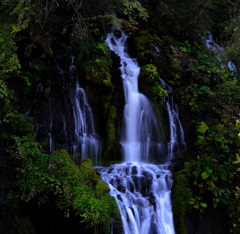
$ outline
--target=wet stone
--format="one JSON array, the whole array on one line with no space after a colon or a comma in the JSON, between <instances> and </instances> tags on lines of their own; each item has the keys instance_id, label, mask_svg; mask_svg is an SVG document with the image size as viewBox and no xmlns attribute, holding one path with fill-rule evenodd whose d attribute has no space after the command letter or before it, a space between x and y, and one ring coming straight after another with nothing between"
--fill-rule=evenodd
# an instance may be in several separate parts
<instances>
[{"instance_id":1,"label":"wet stone","mask_svg":"<svg viewBox=\"0 0 240 234\"><path fill-rule=\"evenodd\" d=\"M114 46L116 46L116 42L115 42L114 38L111 38L111 41Z\"/></svg>"},{"instance_id":2,"label":"wet stone","mask_svg":"<svg viewBox=\"0 0 240 234\"><path fill-rule=\"evenodd\" d=\"M158 174L157 173L156 178L159 178L161 176Z\"/></svg>"},{"instance_id":3,"label":"wet stone","mask_svg":"<svg viewBox=\"0 0 240 234\"><path fill-rule=\"evenodd\" d=\"M150 172L146 171L143 170L142 173L142 175L152 180L153 178L153 176Z\"/></svg>"},{"instance_id":4,"label":"wet stone","mask_svg":"<svg viewBox=\"0 0 240 234\"><path fill-rule=\"evenodd\" d=\"M149 197L149 193L145 192L143 192L142 195L144 197Z\"/></svg>"},{"instance_id":5,"label":"wet stone","mask_svg":"<svg viewBox=\"0 0 240 234\"><path fill-rule=\"evenodd\" d=\"M119 199L122 203L123 202L122 198L120 194L117 195L118 201Z\"/></svg>"},{"instance_id":6,"label":"wet stone","mask_svg":"<svg viewBox=\"0 0 240 234\"><path fill-rule=\"evenodd\" d=\"M126 191L126 188L124 186L120 185L118 185L117 188L117 190L123 193L127 192Z\"/></svg>"},{"instance_id":7,"label":"wet stone","mask_svg":"<svg viewBox=\"0 0 240 234\"><path fill-rule=\"evenodd\" d=\"M133 166L132 169L132 175L137 174L138 174L138 171L136 166Z\"/></svg>"},{"instance_id":8,"label":"wet stone","mask_svg":"<svg viewBox=\"0 0 240 234\"><path fill-rule=\"evenodd\" d=\"M155 222L151 222L151 226L149 234L158 234L157 228L157 224Z\"/></svg>"},{"instance_id":9,"label":"wet stone","mask_svg":"<svg viewBox=\"0 0 240 234\"><path fill-rule=\"evenodd\" d=\"M108 173L111 173L112 172L114 168L109 168Z\"/></svg>"},{"instance_id":10,"label":"wet stone","mask_svg":"<svg viewBox=\"0 0 240 234\"><path fill-rule=\"evenodd\" d=\"M125 168L125 173L126 175L130 175L130 167L126 167L128 168Z\"/></svg>"},{"instance_id":11,"label":"wet stone","mask_svg":"<svg viewBox=\"0 0 240 234\"><path fill-rule=\"evenodd\" d=\"M128 183L130 190L131 193L135 192L134 191L134 186L132 182L130 180Z\"/></svg>"},{"instance_id":12,"label":"wet stone","mask_svg":"<svg viewBox=\"0 0 240 234\"><path fill-rule=\"evenodd\" d=\"M118 38L120 38L122 36L122 32L120 30L116 29L113 31L113 34Z\"/></svg>"}]
</instances>

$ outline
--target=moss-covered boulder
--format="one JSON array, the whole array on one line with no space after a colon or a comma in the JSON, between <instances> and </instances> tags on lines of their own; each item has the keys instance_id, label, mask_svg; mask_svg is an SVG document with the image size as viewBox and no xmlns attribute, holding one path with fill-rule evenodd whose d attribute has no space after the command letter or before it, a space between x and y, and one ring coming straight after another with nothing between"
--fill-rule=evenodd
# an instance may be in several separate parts
<instances>
[{"instance_id":1,"label":"moss-covered boulder","mask_svg":"<svg viewBox=\"0 0 240 234\"><path fill-rule=\"evenodd\" d=\"M185 169L177 172L174 176L174 180L172 188L172 209L174 217L174 224L176 232L176 233L183 234L187 234L187 231L184 222L184 216L186 212L191 210L192 208L189 202L190 202L190 198L192 198L192 192L189 185L190 174L186 168L188 167L188 163L185 163Z\"/></svg>"},{"instance_id":2,"label":"moss-covered boulder","mask_svg":"<svg viewBox=\"0 0 240 234\"><path fill-rule=\"evenodd\" d=\"M133 45L137 54L137 58L140 65L142 66L148 63L155 63L156 61L157 54L158 50L158 47L161 43L161 39L156 36L156 34L153 35L147 31L140 31L138 35L133 39Z\"/></svg>"},{"instance_id":3,"label":"moss-covered boulder","mask_svg":"<svg viewBox=\"0 0 240 234\"><path fill-rule=\"evenodd\" d=\"M67 150L65 149L61 149L57 151L59 152L57 153L60 153L64 155L67 159L71 160L70 156Z\"/></svg>"}]
</instances>

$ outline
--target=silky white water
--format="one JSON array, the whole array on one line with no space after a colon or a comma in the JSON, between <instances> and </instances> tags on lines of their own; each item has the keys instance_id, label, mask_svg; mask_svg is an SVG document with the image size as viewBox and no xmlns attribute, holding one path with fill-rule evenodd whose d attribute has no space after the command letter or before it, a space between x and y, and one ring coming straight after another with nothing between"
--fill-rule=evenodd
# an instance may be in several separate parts
<instances>
[{"instance_id":1,"label":"silky white water","mask_svg":"<svg viewBox=\"0 0 240 234\"><path fill-rule=\"evenodd\" d=\"M109 34L106 41L108 44L110 49L120 56L121 62L121 68L124 90L125 97L124 118L123 131L121 143L122 144L124 160L127 161L149 161L149 154L154 152L156 154L161 154L161 144L160 142L161 136L158 125L158 122L154 112L151 104L147 97L142 94L138 92L138 77L140 72L140 68L138 64L136 59L130 58L126 51L127 49L125 45L127 36L123 34L121 38L116 38L113 34Z\"/></svg>"},{"instance_id":2,"label":"silky white water","mask_svg":"<svg viewBox=\"0 0 240 234\"><path fill-rule=\"evenodd\" d=\"M71 100L73 109L73 114L75 126L75 135L73 145L73 152L74 158L76 153L80 153L81 159L88 158L92 160L94 164L100 159L101 151L101 143L98 136L95 131L92 111L90 106L88 102L87 96L84 89L80 85L78 79L76 82L76 86L75 90L70 93ZM71 77L72 79L76 74L76 68L74 65L74 55L71 56L72 63L69 69Z\"/></svg>"},{"instance_id":3,"label":"silky white water","mask_svg":"<svg viewBox=\"0 0 240 234\"><path fill-rule=\"evenodd\" d=\"M140 72L140 68L136 60L128 57L126 44L127 36L122 33L122 37L118 38L111 32L106 39L110 49L120 56L121 64L121 68L125 97L125 101L123 131L121 143L123 149L124 163L112 165L108 168L97 167L96 170L101 174L103 181L108 183L110 190L110 195L116 198L121 215L125 234L171 234L175 233L174 228L171 201L172 174L169 168L171 162L161 165L156 165L144 163L150 161L152 155L156 155L160 157L163 153L163 146L156 116L153 110L151 102L142 94L138 90L138 77ZM178 126L175 122L179 120L176 107L168 102L167 103L170 122L170 136L169 149L166 149L169 161L173 156L174 150L178 145L179 140L184 142L184 135L181 135L178 140L177 135L182 129L177 131Z\"/></svg>"}]
</instances>

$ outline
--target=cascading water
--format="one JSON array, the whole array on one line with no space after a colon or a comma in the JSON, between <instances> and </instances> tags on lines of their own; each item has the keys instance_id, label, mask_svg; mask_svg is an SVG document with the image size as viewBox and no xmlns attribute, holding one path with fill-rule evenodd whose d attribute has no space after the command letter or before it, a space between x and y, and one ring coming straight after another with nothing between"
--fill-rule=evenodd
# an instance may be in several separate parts
<instances>
[{"instance_id":1,"label":"cascading water","mask_svg":"<svg viewBox=\"0 0 240 234\"><path fill-rule=\"evenodd\" d=\"M219 45L213 40L213 36L210 31L206 30L206 37L208 38L202 37L202 38L206 45L209 49L209 50L213 51L218 50L219 52L224 51L224 48ZM229 68L231 72L237 72L236 66L235 65L232 61L228 61L228 68ZM219 55L216 55L217 58L220 62L221 60L221 59Z\"/></svg>"},{"instance_id":2,"label":"cascading water","mask_svg":"<svg viewBox=\"0 0 240 234\"><path fill-rule=\"evenodd\" d=\"M108 183L110 190L110 195L114 197L117 201L122 218L124 233L130 234L145 234L149 233L164 234L168 234L175 233L174 228L171 204L171 197L172 175L168 169L171 164L170 162L162 165L154 165L141 162L150 160L151 151L158 155L162 155L163 148L161 142L161 135L158 127L157 120L150 102L145 96L138 91L138 77L140 69L136 60L129 57L127 53L126 42L127 36L122 33L120 39L110 32L106 41L111 49L120 56L122 76L124 87L126 105L124 109L124 131L122 135L122 145L125 163L120 164L116 164L106 168L96 167L96 170L101 174L103 181ZM173 156L174 149L177 145L177 133L181 132L180 136L181 142L185 144L184 140L184 136L178 116L177 105L176 107L170 99L166 102L169 114L171 139L169 144L170 148L168 154L170 160Z\"/></svg>"},{"instance_id":3,"label":"cascading water","mask_svg":"<svg viewBox=\"0 0 240 234\"><path fill-rule=\"evenodd\" d=\"M87 158L91 158L91 160L95 163L100 160L101 148L101 144L98 136L95 131L92 112L91 108L88 102L86 94L83 88L80 87L78 79L76 82L76 88L71 94L71 100L73 109L73 113L75 126L75 135L73 147L73 155L79 152L81 153L81 159ZM76 68L74 65L74 57L72 54L72 64L69 69L70 70L70 74L72 78L76 75Z\"/></svg>"},{"instance_id":4,"label":"cascading water","mask_svg":"<svg viewBox=\"0 0 240 234\"><path fill-rule=\"evenodd\" d=\"M49 117L45 123L45 130L47 127L47 133L49 141L49 152L55 151L58 146L59 148L58 140L55 133L55 129L62 126L63 140L62 148L68 149L71 152L76 156L81 156L80 158L73 158L79 160L89 157L95 165L99 159L100 161L101 149L101 142L99 136L96 134L93 121L93 115L85 91L80 85L78 79L77 70L74 64L74 56L71 54L71 64L69 68L70 79L65 78L65 72L55 59L53 62L53 68L57 71L59 80L61 80L62 88L63 90L66 86L66 98L61 99L54 92L54 85L56 85L49 80L47 89L50 94L47 98L43 99L43 85L41 82L39 85L36 92L35 99L32 106L25 115L27 119L31 111L34 113L35 109L41 110L41 107L44 106ZM38 102L37 109L34 105ZM69 125L73 125L74 124L73 128ZM73 129L75 130L73 135ZM76 154L80 152L80 155Z\"/></svg>"},{"instance_id":5,"label":"cascading water","mask_svg":"<svg viewBox=\"0 0 240 234\"><path fill-rule=\"evenodd\" d=\"M168 97L166 98L165 99L166 108L168 112L169 119L170 133L170 141L168 144L168 158L169 160L173 158L174 151L178 148L179 148L179 143L181 143L181 146L185 148L186 148L186 144L184 138L184 132L179 118L178 111L178 107L173 101L172 90L171 86L167 85L160 77L160 83L163 88L168 92ZM180 135L180 140L179 142L178 135ZM180 134L178 134L178 129L179 131Z\"/></svg>"},{"instance_id":6,"label":"cascading water","mask_svg":"<svg viewBox=\"0 0 240 234\"><path fill-rule=\"evenodd\" d=\"M110 34L106 41L108 44L110 49L114 51L120 56L121 62L121 68L124 90L125 97L124 118L124 124L121 144L124 152L124 157L125 161L149 161L149 154L154 153L158 155L161 153L161 144L159 143L161 138L157 120L150 102L144 95L138 92L138 76L140 72L140 67L139 67L136 59L130 58L126 52L125 41L126 43L127 36L123 34L120 39L115 38L114 36Z\"/></svg>"}]
</instances>

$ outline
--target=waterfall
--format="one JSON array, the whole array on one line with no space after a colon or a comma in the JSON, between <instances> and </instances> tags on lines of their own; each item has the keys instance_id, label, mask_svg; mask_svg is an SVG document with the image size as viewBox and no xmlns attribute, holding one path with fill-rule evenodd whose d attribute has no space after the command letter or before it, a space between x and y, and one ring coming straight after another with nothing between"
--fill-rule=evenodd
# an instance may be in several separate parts
<instances>
[{"instance_id":1,"label":"waterfall","mask_svg":"<svg viewBox=\"0 0 240 234\"><path fill-rule=\"evenodd\" d=\"M202 40L206 43L205 44L209 49L211 51L215 51L215 50L220 52L225 50L224 49L224 48L219 45L213 40L213 36L210 31L207 30L205 31L206 37L207 38L203 37L202 36ZM228 67L230 71L234 73L234 72L238 72L237 71L235 64L232 61L228 61ZM221 59L219 55L217 53L216 57L220 62L221 60ZM225 59L226 61L226 58Z\"/></svg>"},{"instance_id":2,"label":"waterfall","mask_svg":"<svg viewBox=\"0 0 240 234\"><path fill-rule=\"evenodd\" d=\"M73 113L75 126L75 133L73 147L73 155L76 155L76 153L81 153L81 159L88 158L92 160L95 165L99 159L100 161L101 147L101 143L98 135L96 134L94 124L92 111L90 106L88 102L87 96L84 89L80 85L78 79L76 79L75 90L72 90L70 96L73 109ZM74 65L74 57L72 54L71 57L72 63L69 69L71 78L75 77L77 69Z\"/></svg>"},{"instance_id":3,"label":"waterfall","mask_svg":"<svg viewBox=\"0 0 240 234\"><path fill-rule=\"evenodd\" d=\"M119 39L110 34L106 41L108 44L110 49L114 51L120 56L121 62L121 68L124 90L125 97L124 118L124 125L121 143L124 153L123 153L125 161L149 161L149 153L160 155L161 146L160 141L161 137L157 119L155 115L151 104L147 97L142 94L138 92L138 78L140 71L140 67L139 67L136 59L130 58L126 51L125 43L127 38L123 33L121 38Z\"/></svg>"},{"instance_id":4,"label":"waterfall","mask_svg":"<svg viewBox=\"0 0 240 234\"><path fill-rule=\"evenodd\" d=\"M149 161L152 154L162 155L163 148L161 141L161 136L156 117L153 110L151 102L142 94L138 90L138 76L141 71L136 59L130 58L127 52L126 43L127 37L123 32L120 38L116 37L113 33L109 33L106 40L110 49L119 55L121 60L121 68L125 97L124 120L121 144L123 149L124 163L112 165L108 168L96 167L96 170L101 174L102 180L109 184L110 191L110 195L115 197L117 203L121 214L124 231L127 234L146 234L150 233L163 234L171 234L175 233L174 228L171 201L171 188L173 180L171 171L168 169L171 164L170 162L160 165L145 164L144 162ZM172 97L165 100L169 116L170 128L170 140L168 149L169 161L173 156L174 148L178 147L178 141L185 145L183 130L178 115L177 105L174 105ZM168 86L169 92L172 87ZM180 137L177 136L180 131Z\"/></svg>"},{"instance_id":5,"label":"waterfall","mask_svg":"<svg viewBox=\"0 0 240 234\"><path fill-rule=\"evenodd\" d=\"M168 144L168 160L170 160L173 158L174 152L178 147L179 149L179 142L183 148L186 148L186 144L184 138L184 132L179 118L178 111L178 106L174 103L172 94L172 90L171 86L167 85L160 77L160 83L163 88L168 92L168 97L164 99L166 106L166 108L168 112L169 120L170 140L170 142ZM178 139L179 137L180 134L180 139ZM179 134L178 132L179 130Z\"/></svg>"},{"instance_id":6,"label":"waterfall","mask_svg":"<svg viewBox=\"0 0 240 234\"><path fill-rule=\"evenodd\" d=\"M45 130L46 128L49 141L49 151L52 152L59 147L57 135L54 130L62 127L63 143L61 147L70 151L73 155L74 159L80 160L89 157L95 165L99 159L100 161L101 149L101 144L100 137L96 133L93 118L93 113L88 101L87 96L84 90L81 86L78 79L77 70L74 64L74 56L70 47L71 55L71 64L69 68L70 79L64 75L67 73L61 68L56 59L53 61L53 65L58 74L58 78L61 82L63 91L66 86L66 96L68 100L66 98L60 99L60 94L56 95L54 87L55 84L48 80L48 87L50 95L47 97L43 98L43 85L41 82L38 86L32 106L25 115L26 119L31 113L31 109L37 109L38 116L43 107L48 114L48 118L46 122L43 123ZM38 108L32 108L38 102Z\"/></svg>"}]
</instances>

